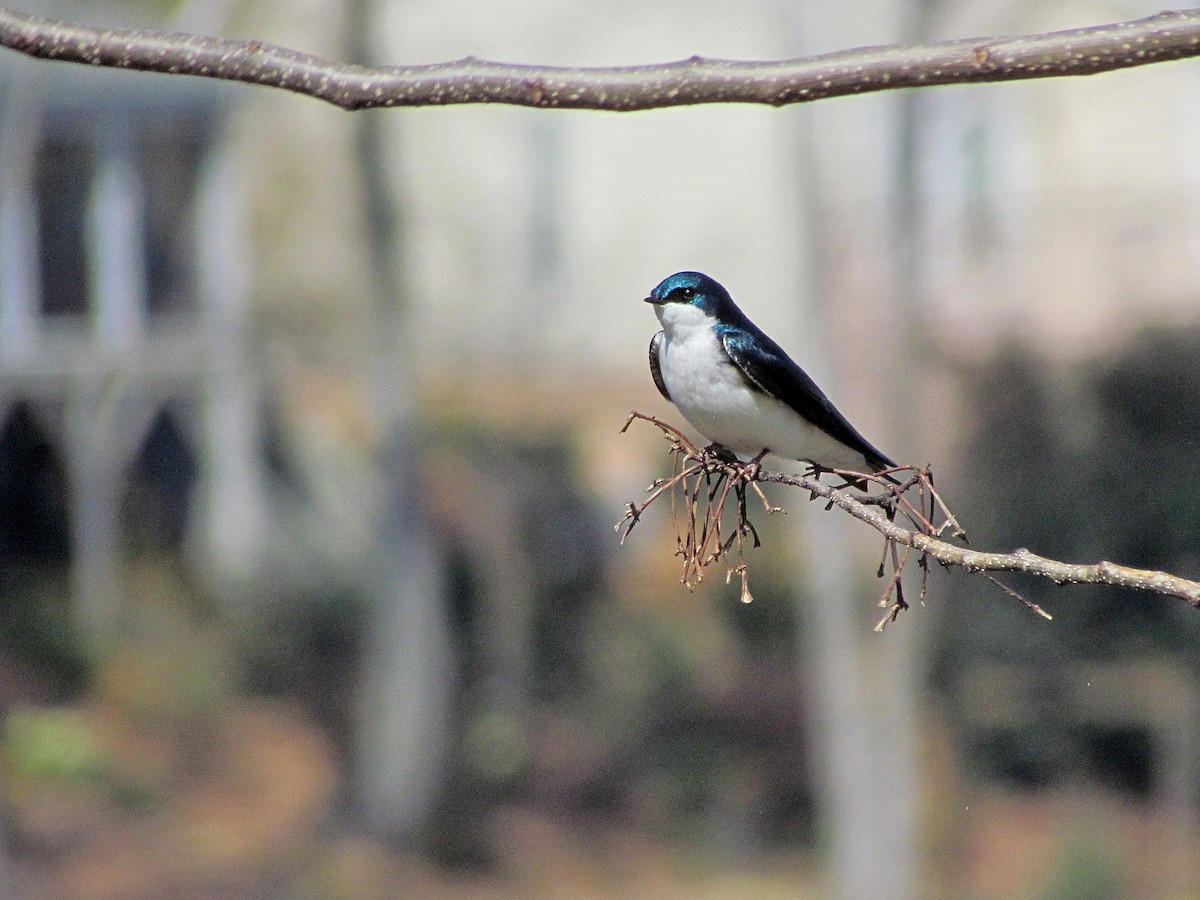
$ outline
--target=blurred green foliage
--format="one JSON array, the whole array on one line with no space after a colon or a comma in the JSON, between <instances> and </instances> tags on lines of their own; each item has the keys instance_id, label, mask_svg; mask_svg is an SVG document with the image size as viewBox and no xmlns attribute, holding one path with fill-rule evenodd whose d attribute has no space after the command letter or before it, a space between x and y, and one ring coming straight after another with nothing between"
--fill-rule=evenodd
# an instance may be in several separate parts
<instances>
[{"instance_id":1,"label":"blurred green foliage","mask_svg":"<svg viewBox=\"0 0 1200 900\"><path fill-rule=\"evenodd\" d=\"M4 756L6 772L10 778L27 779L31 778L67 781L86 781L98 778L105 769L107 757L89 719L78 709L47 707L20 707L8 711L4 724Z\"/></svg>"},{"instance_id":2,"label":"blurred green foliage","mask_svg":"<svg viewBox=\"0 0 1200 900\"><path fill-rule=\"evenodd\" d=\"M1069 836L1053 870L1047 875L1046 882L1036 895L1038 900L1117 900L1131 895L1123 873L1120 858L1113 853L1113 837L1103 833L1094 826L1082 827L1075 833Z\"/></svg>"}]
</instances>

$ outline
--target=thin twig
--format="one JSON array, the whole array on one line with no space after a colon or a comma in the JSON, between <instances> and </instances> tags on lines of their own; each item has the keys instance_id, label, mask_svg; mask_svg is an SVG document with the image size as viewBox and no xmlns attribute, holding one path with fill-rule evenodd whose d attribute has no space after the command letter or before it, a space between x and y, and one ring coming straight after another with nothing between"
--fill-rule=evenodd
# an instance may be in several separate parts
<instances>
[{"instance_id":1,"label":"thin twig","mask_svg":"<svg viewBox=\"0 0 1200 900\"><path fill-rule=\"evenodd\" d=\"M911 552L911 547L905 547L902 557L898 555L897 544L893 541L887 540L885 550L885 557L890 549L893 566L893 573L878 605L886 609L885 614L873 629L878 632L883 632L887 624L894 622L901 612L908 609L909 605L904 598L901 579Z\"/></svg>"},{"instance_id":2,"label":"thin twig","mask_svg":"<svg viewBox=\"0 0 1200 900\"><path fill-rule=\"evenodd\" d=\"M341 63L256 40L235 40L154 30L100 27L66 22L0 7L0 45L33 57L161 73L182 74L275 87L320 99L349 110L381 107L495 103L532 107L628 111L707 103L753 103L780 106L832 97L912 87L1086 75L1200 55L1200 10L1163 12L1143 19L1026 36L969 38L917 46L868 47L785 61L741 61L694 57L676 62L619 67L575 68L503 63L473 58L427 65L371 67Z\"/></svg>"},{"instance_id":3,"label":"thin twig","mask_svg":"<svg viewBox=\"0 0 1200 900\"><path fill-rule=\"evenodd\" d=\"M1048 620L1052 620L1053 617L1037 604L1030 600L1014 589L1006 585L998 579L987 573L983 573L984 577L1011 597L1032 611Z\"/></svg>"}]
</instances>

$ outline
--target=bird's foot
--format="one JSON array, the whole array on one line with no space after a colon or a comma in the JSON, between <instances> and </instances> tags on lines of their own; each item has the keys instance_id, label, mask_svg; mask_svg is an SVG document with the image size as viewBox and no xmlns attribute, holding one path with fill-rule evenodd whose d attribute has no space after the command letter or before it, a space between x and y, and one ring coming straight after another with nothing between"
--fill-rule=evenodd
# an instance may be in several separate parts
<instances>
[{"instance_id":1,"label":"bird's foot","mask_svg":"<svg viewBox=\"0 0 1200 900\"><path fill-rule=\"evenodd\" d=\"M855 470L835 468L812 464L810 470L805 474L819 479L821 475L827 473L840 478L843 482L837 487L844 488L853 488L866 492L871 482L880 483L874 475L864 472L859 472Z\"/></svg>"},{"instance_id":2,"label":"bird's foot","mask_svg":"<svg viewBox=\"0 0 1200 900\"><path fill-rule=\"evenodd\" d=\"M808 468L804 471L803 475L806 477L811 477L819 480L823 474L831 473L834 471L827 467L814 463L810 463Z\"/></svg>"},{"instance_id":3,"label":"bird's foot","mask_svg":"<svg viewBox=\"0 0 1200 900\"><path fill-rule=\"evenodd\" d=\"M738 461L737 456L730 450L717 442L713 442L703 449L704 455L710 457L719 462L726 465L735 465Z\"/></svg>"}]
</instances>

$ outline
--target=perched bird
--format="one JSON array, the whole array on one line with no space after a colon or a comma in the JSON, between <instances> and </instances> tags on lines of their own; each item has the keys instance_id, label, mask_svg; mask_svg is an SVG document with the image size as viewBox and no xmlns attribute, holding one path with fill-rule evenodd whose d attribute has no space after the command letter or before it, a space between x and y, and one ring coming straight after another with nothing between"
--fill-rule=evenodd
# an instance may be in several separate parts
<instances>
[{"instance_id":1,"label":"perched bird","mask_svg":"<svg viewBox=\"0 0 1200 900\"><path fill-rule=\"evenodd\" d=\"M844 417L806 373L779 346L748 319L721 284L701 273L683 271L670 276L657 285L645 301L652 304L663 329L652 337L649 349L650 372L661 394L678 408L686 420L709 440L742 457L759 463L766 454L811 463L816 471L838 469L873 473L896 465L870 443Z\"/></svg>"}]
</instances>

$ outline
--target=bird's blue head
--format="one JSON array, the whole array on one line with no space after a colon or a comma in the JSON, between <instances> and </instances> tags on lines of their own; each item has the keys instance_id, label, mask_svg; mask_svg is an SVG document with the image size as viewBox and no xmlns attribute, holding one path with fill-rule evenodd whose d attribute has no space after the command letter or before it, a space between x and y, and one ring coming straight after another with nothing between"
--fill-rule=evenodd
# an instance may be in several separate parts
<instances>
[{"instance_id":1,"label":"bird's blue head","mask_svg":"<svg viewBox=\"0 0 1200 900\"><path fill-rule=\"evenodd\" d=\"M673 274L659 283L644 301L662 308L670 304L681 304L695 307L712 317L722 319L731 314L735 314L737 309L730 295L724 287L712 278L702 273L691 271L686 271Z\"/></svg>"}]
</instances>

